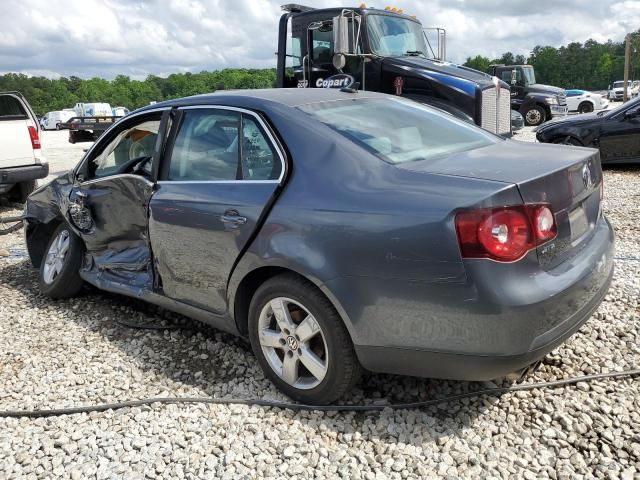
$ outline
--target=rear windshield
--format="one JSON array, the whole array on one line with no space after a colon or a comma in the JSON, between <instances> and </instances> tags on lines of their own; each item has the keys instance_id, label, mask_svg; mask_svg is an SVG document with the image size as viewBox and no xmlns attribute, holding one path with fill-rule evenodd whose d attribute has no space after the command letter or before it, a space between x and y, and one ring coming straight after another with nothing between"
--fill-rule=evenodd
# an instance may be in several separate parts
<instances>
[{"instance_id":1,"label":"rear windshield","mask_svg":"<svg viewBox=\"0 0 640 480\"><path fill-rule=\"evenodd\" d=\"M27 115L25 110L21 103L16 97L9 95L0 95L0 120L15 119L26 119Z\"/></svg>"},{"instance_id":2,"label":"rear windshield","mask_svg":"<svg viewBox=\"0 0 640 480\"><path fill-rule=\"evenodd\" d=\"M383 99L359 99L322 102L304 105L299 108L387 162L393 164L440 158L455 153L474 149L498 142L499 138L472 125L445 113L411 101L392 98Z\"/></svg>"}]
</instances>

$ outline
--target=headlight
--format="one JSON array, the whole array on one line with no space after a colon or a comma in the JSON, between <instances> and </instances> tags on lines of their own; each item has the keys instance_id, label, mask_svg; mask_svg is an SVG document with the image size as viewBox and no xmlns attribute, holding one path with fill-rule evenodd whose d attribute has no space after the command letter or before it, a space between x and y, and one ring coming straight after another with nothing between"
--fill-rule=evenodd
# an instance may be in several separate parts
<instances>
[{"instance_id":1,"label":"headlight","mask_svg":"<svg viewBox=\"0 0 640 480\"><path fill-rule=\"evenodd\" d=\"M546 97L545 100L546 103L550 105L557 105L558 103L557 98L555 97Z\"/></svg>"}]
</instances>

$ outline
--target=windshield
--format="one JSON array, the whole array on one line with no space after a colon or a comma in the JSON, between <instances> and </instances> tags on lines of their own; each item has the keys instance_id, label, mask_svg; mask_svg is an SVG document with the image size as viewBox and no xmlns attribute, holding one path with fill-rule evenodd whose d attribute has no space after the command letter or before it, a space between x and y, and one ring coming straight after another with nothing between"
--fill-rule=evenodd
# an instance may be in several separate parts
<instances>
[{"instance_id":1,"label":"windshield","mask_svg":"<svg viewBox=\"0 0 640 480\"><path fill-rule=\"evenodd\" d=\"M490 134L473 125L457 119L443 112L406 100L391 98L368 99L320 102L304 105L299 108L360 146L388 163L397 164L414 161L434 159L460 152L474 149L498 142L500 138Z\"/></svg>"},{"instance_id":2,"label":"windshield","mask_svg":"<svg viewBox=\"0 0 640 480\"><path fill-rule=\"evenodd\" d=\"M624 84L624 81L618 81L613 83L613 88L622 88ZM628 85L630 83L629 81Z\"/></svg>"},{"instance_id":3,"label":"windshield","mask_svg":"<svg viewBox=\"0 0 640 480\"><path fill-rule=\"evenodd\" d=\"M427 48L421 24L404 18L385 15L374 15L367 16L367 29L372 53L384 56L414 55L418 54L427 55Z\"/></svg>"},{"instance_id":4,"label":"windshield","mask_svg":"<svg viewBox=\"0 0 640 480\"><path fill-rule=\"evenodd\" d=\"M536 81L534 69L531 67L523 67L522 69L525 82L525 86L536 84Z\"/></svg>"},{"instance_id":5,"label":"windshield","mask_svg":"<svg viewBox=\"0 0 640 480\"><path fill-rule=\"evenodd\" d=\"M598 116L612 117L620 112L627 110L627 109L640 106L640 97L636 97L636 98L625 103L624 103L616 108L609 110L605 110L598 112Z\"/></svg>"}]
</instances>

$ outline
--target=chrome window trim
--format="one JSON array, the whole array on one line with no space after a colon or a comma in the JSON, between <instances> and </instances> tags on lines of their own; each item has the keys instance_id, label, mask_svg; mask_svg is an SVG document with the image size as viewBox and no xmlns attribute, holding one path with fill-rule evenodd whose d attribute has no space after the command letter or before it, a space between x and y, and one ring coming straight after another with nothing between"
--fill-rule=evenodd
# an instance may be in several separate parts
<instances>
[{"instance_id":1,"label":"chrome window trim","mask_svg":"<svg viewBox=\"0 0 640 480\"><path fill-rule=\"evenodd\" d=\"M128 115L115 122L102 134L101 138L106 135L122 121L126 119L127 121L133 118L152 113L163 112L172 108L171 106L166 106L168 107L163 107L151 109L136 113L131 113ZM83 167L99 142L100 137L87 151L81 160L73 169L74 177L76 176L78 171ZM100 179L93 179L82 182L82 184L96 180ZM101 177L104 178L113 178L111 177Z\"/></svg>"},{"instance_id":2,"label":"chrome window trim","mask_svg":"<svg viewBox=\"0 0 640 480\"><path fill-rule=\"evenodd\" d=\"M80 183L80 186L90 185L104 181L111 180L119 178L130 178L139 179L145 182L148 186L153 187L154 184L143 176L130 173L125 173L123 174L118 174L102 177L95 179L85 181Z\"/></svg>"},{"instance_id":3,"label":"chrome window trim","mask_svg":"<svg viewBox=\"0 0 640 480\"><path fill-rule=\"evenodd\" d=\"M252 116L260 125L266 134L269 142L276 152L281 162L281 171L278 179L262 180L201 180L178 180L174 181L170 180L164 180L158 181L158 184L181 183L277 183L281 183L286 171L286 162L284 154L281 149L279 143L276 139L270 126L264 122L260 115L251 110L239 107L212 104L210 105L198 105L178 107L178 110L191 110L198 109L221 110L233 111Z\"/></svg>"}]
</instances>

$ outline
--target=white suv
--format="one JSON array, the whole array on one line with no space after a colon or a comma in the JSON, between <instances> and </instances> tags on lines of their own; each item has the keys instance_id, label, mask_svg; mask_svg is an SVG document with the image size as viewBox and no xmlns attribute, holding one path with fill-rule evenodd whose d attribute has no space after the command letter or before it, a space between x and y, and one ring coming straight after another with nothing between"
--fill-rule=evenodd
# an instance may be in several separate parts
<instances>
[{"instance_id":1,"label":"white suv","mask_svg":"<svg viewBox=\"0 0 640 480\"><path fill-rule=\"evenodd\" d=\"M48 175L48 164L43 161L39 133L39 125L36 117L25 98L19 92L0 92L0 196L8 196L10 200L24 202L26 198L35 188L37 179L43 178Z\"/></svg>"}]
</instances>

